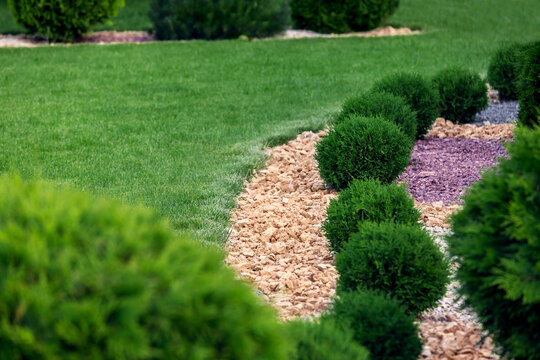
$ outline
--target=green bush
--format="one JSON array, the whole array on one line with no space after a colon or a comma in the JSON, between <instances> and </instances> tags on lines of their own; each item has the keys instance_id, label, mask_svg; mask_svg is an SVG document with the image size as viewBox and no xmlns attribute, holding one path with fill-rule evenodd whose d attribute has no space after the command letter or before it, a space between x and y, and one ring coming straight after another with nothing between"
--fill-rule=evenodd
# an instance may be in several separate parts
<instances>
[{"instance_id":1,"label":"green bush","mask_svg":"<svg viewBox=\"0 0 540 360\"><path fill-rule=\"evenodd\" d=\"M16 21L27 29L30 33L41 35L52 41L71 41L89 31L93 25L103 22L112 17L116 16L118 9L124 6L124 0L8 0L9 7Z\"/></svg>"},{"instance_id":2,"label":"green bush","mask_svg":"<svg viewBox=\"0 0 540 360\"><path fill-rule=\"evenodd\" d=\"M296 348L293 355L289 357L292 360L326 360L330 359L339 360L368 360L369 354L367 350L353 340L353 335L351 330L345 327L339 325L331 319L326 319L322 321L311 322L303 320L295 320L288 323L288 333L291 339L296 340Z\"/></svg>"},{"instance_id":3,"label":"green bush","mask_svg":"<svg viewBox=\"0 0 540 360\"><path fill-rule=\"evenodd\" d=\"M264 0L256 1L234 0L152 0L149 16L154 25L156 37L161 40L182 39L219 39L236 38L242 35L250 37L267 37L283 31L289 23L290 13L287 0Z\"/></svg>"},{"instance_id":4,"label":"green bush","mask_svg":"<svg viewBox=\"0 0 540 360\"><path fill-rule=\"evenodd\" d=\"M520 52L523 50L524 45L520 44L512 44L499 48L492 57L489 65L487 79L490 86L498 91L499 97L502 100L517 100L518 96L517 88L516 86L519 74L519 64L521 60Z\"/></svg>"},{"instance_id":5,"label":"green bush","mask_svg":"<svg viewBox=\"0 0 540 360\"><path fill-rule=\"evenodd\" d=\"M460 264L456 277L461 283L460 292L464 295L466 301L476 312L485 329L493 335L495 341L512 359L540 359L540 126L532 129L518 128L514 142L508 145L509 159L501 159L498 167L484 173L481 180L474 184L466 196L463 209L452 217L452 234L448 239L449 249Z\"/></svg>"},{"instance_id":6,"label":"green bush","mask_svg":"<svg viewBox=\"0 0 540 360\"><path fill-rule=\"evenodd\" d=\"M420 139L425 136L433 124L435 120L439 115L438 109L439 99L437 92L433 87L431 83L418 74L402 73L397 73L385 77L374 85L373 91L378 92L387 92L404 98L407 103L417 114L417 133L416 138Z\"/></svg>"},{"instance_id":7,"label":"green bush","mask_svg":"<svg viewBox=\"0 0 540 360\"><path fill-rule=\"evenodd\" d=\"M169 227L148 210L124 206L104 199L97 199L69 190L59 191L44 182L24 182L17 178L2 176L0 180L0 274L0 359L116 359L285 359L290 351L289 344L272 310L261 303L248 286L235 279L234 273L223 265L222 255L216 250L204 249L185 236L175 237Z\"/></svg>"},{"instance_id":8,"label":"green bush","mask_svg":"<svg viewBox=\"0 0 540 360\"><path fill-rule=\"evenodd\" d=\"M353 116L338 124L330 130L328 134L321 139L316 148L316 158L321 176L328 185L338 190L346 188L353 179L367 180L371 178L379 180L383 183L392 183L408 164L411 155L412 141L395 124L381 118L372 118Z\"/></svg>"},{"instance_id":9,"label":"green bush","mask_svg":"<svg viewBox=\"0 0 540 360\"><path fill-rule=\"evenodd\" d=\"M336 300L333 306L333 313L326 315L335 318L337 322L352 329L356 341L368 349L371 360L417 360L422 350L422 343L418 335L419 330L412 318L406 315L400 303L396 300L372 291L358 292L343 293Z\"/></svg>"},{"instance_id":10,"label":"green bush","mask_svg":"<svg viewBox=\"0 0 540 360\"><path fill-rule=\"evenodd\" d=\"M474 121L476 113L488 107L487 87L484 81L476 74L458 67L451 67L443 70L436 74L433 79L434 87L438 90L440 101L440 116L455 123L468 123Z\"/></svg>"},{"instance_id":11,"label":"green bush","mask_svg":"<svg viewBox=\"0 0 540 360\"><path fill-rule=\"evenodd\" d=\"M400 127L403 132L413 140L416 138L416 115L401 97L386 93L377 92L373 93L368 92L357 97L352 98L346 101L343 108L334 121L334 125L338 124L352 115L357 115L367 117L381 117L394 123Z\"/></svg>"},{"instance_id":12,"label":"green bush","mask_svg":"<svg viewBox=\"0 0 540 360\"><path fill-rule=\"evenodd\" d=\"M375 28L388 18L397 8L399 4L399 0L345 0L341 1L329 0L291 0L291 9L293 22L296 28L301 29L307 29L319 32L328 33L342 33L354 31L363 31Z\"/></svg>"},{"instance_id":13,"label":"green bush","mask_svg":"<svg viewBox=\"0 0 540 360\"><path fill-rule=\"evenodd\" d=\"M357 233L351 235L349 242L345 244L343 249L336 257L336 267L340 275L338 282L338 293L361 290L373 290L387 293L396 299L402 302L409 314L416 317L423 311L436 305L439 299L444 296L449 278L449 263L433 240L426 231L418 227L405 224L364 222L360 225Z\"/></svg>"},{"instance_id":14,"label":"green bush","mask_svg":"<svg viewBox=\"0 0 540 360\"><path fill-rule=\"evenodd\" d=\"M420 212L415 208L413 200L405 187L394 184L383 185L377 180L370 180L362 181L354 180L347 188L340 192L338 198L331 200L327 210L327 218L322 226L325 235L328 239L333 250L339 252L349 239L350 235L358 231L358 227L362 222L367 221L378 223L383 222L390 222L420 226Z\"/></svg>"},{"instance_id":15,"label":"green bush","mask_svg":"<svg viewBox=\"0 0 540 360\"><path fill-rule=\"evenodd\" d=\"M520 108L519 113L519 123L526 126L532 127L540 124L539 117L540 119L540 41L535 43L527 45L524 51L522 51L521 70L519 77L518 87Z\"/></svg>"}]
</instances>

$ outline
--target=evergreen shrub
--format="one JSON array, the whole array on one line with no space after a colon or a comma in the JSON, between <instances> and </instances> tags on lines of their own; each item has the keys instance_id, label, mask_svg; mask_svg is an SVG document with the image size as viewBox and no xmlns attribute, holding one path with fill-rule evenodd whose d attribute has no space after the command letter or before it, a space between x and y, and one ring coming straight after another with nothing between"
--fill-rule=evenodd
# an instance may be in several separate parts
<instances>
[{"instance_id":1,"label":"evergreen shrub","mask_svg":"<svg viewBox=\"0 0 540 360\"><path fill-rule=\"evenodd\" d=\"M518 96L517 87L516 87L519 74L519 63L521 60L520 52L524 49L524 45L520 44L511 44L499 48L491 58L488 69L487 79L490 86L498 91L499 97L502 100L517 100Z\"/></svg>"},{"instance_id":2,"label":"evergreen shrub","mask_svg":"<svg viewBox=\"0 0 540 360\"><path fill-rule=\"evenodd\" d=\"M527 45L525 49L521 52L522 56L520 64L520 72L518 84L519 102L520 107L519 114L519 124L531 127L540 125L540 41Z\"/></svg>"}]
</instances>

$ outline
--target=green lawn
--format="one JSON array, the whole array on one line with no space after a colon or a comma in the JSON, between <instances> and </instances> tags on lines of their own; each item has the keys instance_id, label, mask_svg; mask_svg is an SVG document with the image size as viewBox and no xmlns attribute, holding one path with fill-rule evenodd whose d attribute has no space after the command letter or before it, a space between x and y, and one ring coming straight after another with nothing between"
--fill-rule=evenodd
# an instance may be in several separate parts
<instances>
[{"instance_id":1,"label":"green lawn","mask_svg":"<svg viewBox=\"0 0 540 360\"><path fill-rule=\"evenodd\" d=\"M280 41L165 42L141 45L91 45L59 46L28 49L0 49L0 173L13 170L27 177L38 176L128 201L148 204L170 219L176 229L189 228L209 242L220 243L224 241L230 213L243 182L252 169L264 160L263 146L284 141L303 129L319 129L348 96L367 88L381 76L397 70L416 71L429 75L447 65L459 64L485 75L489 56L500 43L507 41L540 39L540 10L537 0L429 0L403 0L400 8L391 21L395 23L421 25L429 31L419 36L384 38L313 39Z\"/></svg>"}]
</instances>

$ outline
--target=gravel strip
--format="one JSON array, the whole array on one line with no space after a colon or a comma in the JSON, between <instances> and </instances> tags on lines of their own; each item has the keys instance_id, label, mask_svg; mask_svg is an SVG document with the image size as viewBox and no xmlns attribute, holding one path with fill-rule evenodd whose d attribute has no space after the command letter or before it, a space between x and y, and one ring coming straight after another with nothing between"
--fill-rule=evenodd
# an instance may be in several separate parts
<instances>
[{"instance_id":1,"label":"gravel strip","mask_svg":"<svg viewBox=\"0 0 540 360\"><path fill-rule=\"evenodd\" d=\"M476 115L476 119L472 124L480 125L484 125L485 123L492 124L508 124L506 123L514 124L517 120L519 109L519 103L516 101L506 101L504 102L496 103L490 102L488 108L487 108Z\"/></svg>"}]
</instances>

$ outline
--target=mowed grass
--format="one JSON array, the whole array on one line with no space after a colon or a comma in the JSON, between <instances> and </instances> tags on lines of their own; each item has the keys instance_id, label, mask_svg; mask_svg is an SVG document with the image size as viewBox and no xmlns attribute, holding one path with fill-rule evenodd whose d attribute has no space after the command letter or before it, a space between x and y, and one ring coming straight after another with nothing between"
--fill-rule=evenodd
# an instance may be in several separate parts
<instances>
[{"instance_id":1,"label":"mowed grass","mask_svg":"<svg viewBox=\"0 0 540 360\"><path fill-rule=\"evenodd\" d=\"M304 129L319 130L346 98L368 88L379 78L394 71L416 71L429 76L445 66L458 64L485 75L490 55L502 42L540 40L540 10L536 0L466 0L404 0L391 22L423 26L428 32L416 36L385 38L366 38L202 42L169 42L138 45L131 44L103 46L87 45L45 47L29 49L0 49L0 172L15 171L26 177L38 176L135 203L140 202L152 206L169 219L176 229L189 229L210 243L222 243L226 238L230 213L244 180L264 161L264 147L282 142Z\"/></svg>"}]
</instances>

